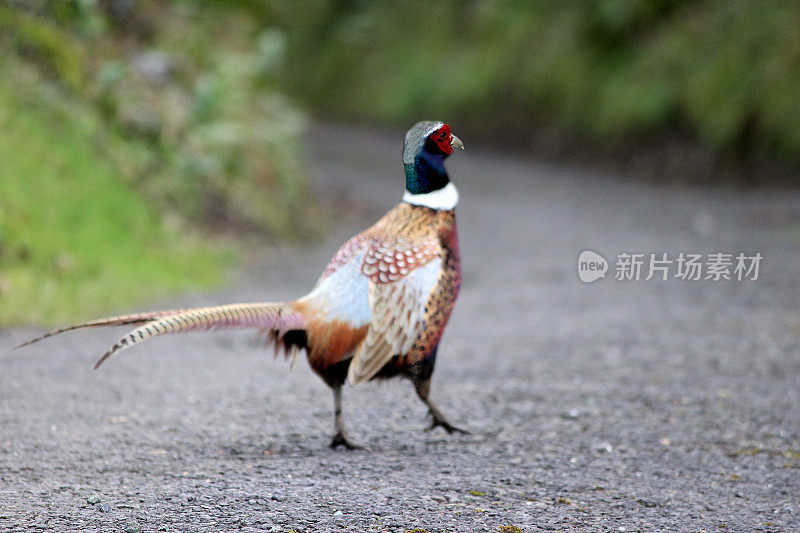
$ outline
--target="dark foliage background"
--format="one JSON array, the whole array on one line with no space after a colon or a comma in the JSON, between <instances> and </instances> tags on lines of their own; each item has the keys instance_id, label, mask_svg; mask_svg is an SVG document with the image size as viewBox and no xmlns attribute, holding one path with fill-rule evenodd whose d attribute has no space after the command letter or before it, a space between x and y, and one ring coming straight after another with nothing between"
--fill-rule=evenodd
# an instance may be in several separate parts
<instances>
[{"instance_id":1,"label":"dark foliage background","mask_svg":"<svg viewBox=\"0 0 800 533\"><path fill-rule=\"evenodd\" d=\"M407 0L398 2L308 2L305 9L287 13L282 23L287 31L289 45L284 79L293 93L302 96L311 107L332 118L400 124L415 116L446 116L474 135L555 156L613 159L639 172L676 180L710 182L797 182L796 166L800 160L800 8L796 3L772 1L597 0L584 2L421 1Z\"/></svg>"}]
</instances>

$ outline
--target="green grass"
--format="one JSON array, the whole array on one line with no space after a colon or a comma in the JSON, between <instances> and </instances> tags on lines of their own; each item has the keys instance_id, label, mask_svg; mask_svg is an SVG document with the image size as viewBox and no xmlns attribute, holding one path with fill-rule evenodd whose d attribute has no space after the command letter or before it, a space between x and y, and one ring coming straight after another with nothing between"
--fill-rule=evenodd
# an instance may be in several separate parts
<instances>
[{"instance_id":1,"label":"green grass","mask_svg":"<svg viewBox=\"0 0 800 533\"><path fill-rule=\"evenodd\" d=\"M0 327L32 322L52 324L130 309L136 304L165 297L169 293L206 287L220 281L225 268L233 260L230 250L201 240L199 236L175 224L167 226L158 212L119 170L118 158L121 154L133 160L140 156L134 143L120 139L91 108L59 91L22 63L5 54L0 54L0 169Z\"/></svg>"},{"instance_id":2,"label":"green grass","mask_svg":"<svg viewBox=\"0 0 800 533\"><path fill-rule=\"evenodd\" d=\"M283 57L285 35L266 20L258 21L234 4L212 2L140 0L113 16L100 2L49 2L39 10L28 5L0 6L0 36L9 48L0 52L14 55L46 76L77 101L95 111L105 130L114 130L126 146L118 150L114 139L108 141L116 163L157 211L179 217L196 226L280 237L302 237L312 230L306 223L309 206L299 140L305 125L305 116L277 88L276 74ZM125 152L135 144L133 158Z\"/></svg>"}]
</instances>

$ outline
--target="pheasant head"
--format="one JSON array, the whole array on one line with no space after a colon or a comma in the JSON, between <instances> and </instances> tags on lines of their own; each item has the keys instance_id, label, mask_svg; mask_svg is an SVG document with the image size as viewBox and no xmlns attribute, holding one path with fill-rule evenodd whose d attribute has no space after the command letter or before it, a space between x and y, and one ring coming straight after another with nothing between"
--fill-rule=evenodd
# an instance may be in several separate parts
<instances>
[{"instance_id":1,"label":"pheasant head","mask_svg":"<svg viewBox=\"0 0 800 533\"><path fill-rule=\"evenodd\" d=\"M444 189L449 183L449 178L444 167L444 159L448 157L456 147L463 149L463 143L452 133L449 125L438 121L422 121L414 125L406 134L403 151L403 161L405 168L407 194L414 195L426 195Z\"/></svg>"}]
</instances>

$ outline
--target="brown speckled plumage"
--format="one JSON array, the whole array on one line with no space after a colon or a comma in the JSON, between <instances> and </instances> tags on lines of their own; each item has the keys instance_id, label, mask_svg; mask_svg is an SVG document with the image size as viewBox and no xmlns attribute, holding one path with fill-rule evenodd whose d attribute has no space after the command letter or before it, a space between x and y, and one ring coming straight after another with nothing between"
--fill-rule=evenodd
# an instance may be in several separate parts
<instances>
[{"instance_id":1,"label":"brown speckled plumage","mask_svg":"<svg viewBox=\"0 0 800 533\"><path fill-rule=\"evenodd\" d=\"M421 207L415 208L427 210L437 220L433 225L443 259L443 267L437 286L429 297L425 307L425 327L412 348L407 354L399 356L394 363L395 367L413 375L414 379L429 378L432 371L437 348L453 308L460 289L461 281L461 267L456 224L454 211L435 211Z\"/></svg>"}]
</instances>

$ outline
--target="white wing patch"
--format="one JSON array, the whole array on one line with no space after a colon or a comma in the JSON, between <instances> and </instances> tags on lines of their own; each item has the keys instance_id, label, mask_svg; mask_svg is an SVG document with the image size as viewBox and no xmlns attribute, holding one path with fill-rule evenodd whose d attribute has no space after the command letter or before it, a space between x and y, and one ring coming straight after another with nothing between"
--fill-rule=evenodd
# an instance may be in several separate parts
<instances>
[{"instance_id":1,"label":"white wing patch","mask_svg":"<svg viewBox=\"0 0 800 533\"><path fill-rule=\"evenodd\" d=\"M343 322L354 328L359 328L369 323L371 315L368 293L368 280L361 271L361 265L365 254L363 250L356 253L345 263L319 282L311 292L299 301L309 301L318 312L327 320L335 320Z\"/></svg>"},{"instance_id":2,"label":"white wing patch","mask_svg":"<svg viewBox=\"0 0 800 533\"><path fill-rule=\"evenodd\" d=\"M435 259L424 266L414 270L402 279L389 283L380 283L368 282L368 302L371 309L371 318L366 338L359 347L349 367L348 380L352 383L360 383L371 379L393 356L405 354L411 349L423 330L425 314L425 306L439 278L442 265L441 259Z\"/></svg>"}]
</instances>

